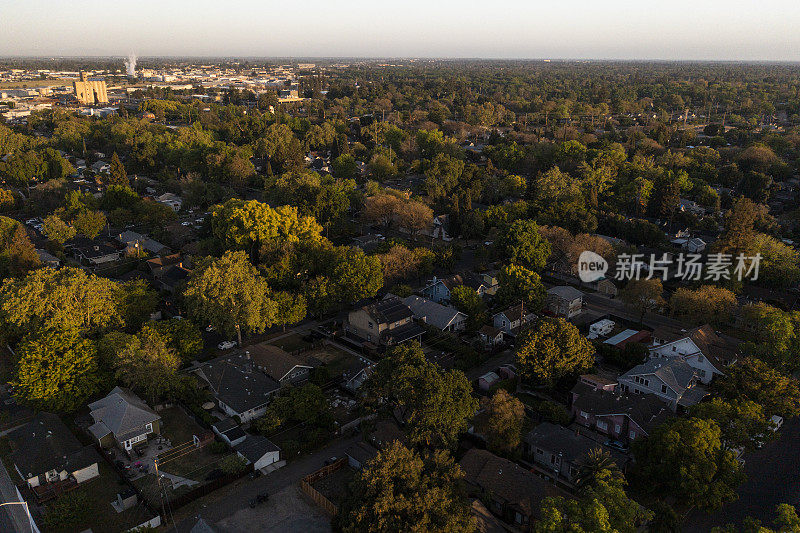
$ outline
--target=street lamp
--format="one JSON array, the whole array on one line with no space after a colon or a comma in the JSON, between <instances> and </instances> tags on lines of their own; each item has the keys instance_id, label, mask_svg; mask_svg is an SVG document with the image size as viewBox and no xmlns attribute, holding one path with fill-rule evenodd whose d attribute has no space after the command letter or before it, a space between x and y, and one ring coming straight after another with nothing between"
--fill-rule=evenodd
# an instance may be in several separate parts
<instances>
[{"instance_id":1,"label":"street lamp","mask_svg":"<svg viewBox=\"0 0 800 533\"><path fill-rule=\"evenodd\" d=\"M27 501L16 501L10 502L0 503L0 507L8 505L23 505L25 509L29 522L30 527L32 532L34 531L38 531L34 523L31 515L29 509Z\"/></svg>"}]
</instances>

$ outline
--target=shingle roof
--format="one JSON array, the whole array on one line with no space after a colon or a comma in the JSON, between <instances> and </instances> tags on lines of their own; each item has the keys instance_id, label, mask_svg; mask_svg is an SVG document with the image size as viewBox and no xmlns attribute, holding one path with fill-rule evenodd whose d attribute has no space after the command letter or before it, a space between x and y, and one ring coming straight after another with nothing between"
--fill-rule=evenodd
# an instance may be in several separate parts
<instances>
[{"instance_id":1,"label":"shingle roof","mask_svg":"<svg viewBox=\"0 0 800 533\"><path fill-rule=\"evenodd\" d=\"M466 453L459 463L464 471L466 481L491 494L493 498L498 499L521 510L526 516L537 516L541 502L546 497L562 494L553 485L517 465L513 462L497 456L486 450L473 448Z\"/></svg>"},{"instance_id":2,"label":"shingle roof","mask_svg":"<svg viewBox=\"0 0 800 533\"><path fill-rule=\"evenodd\" d=\"M25 425L10 432L8 437L12 445L11 459L25 477L32 477L53 470L76 471L96 463L100 458L91 446L82 446L79 442L57 415L51 413L41 412Z\"/></svg>"},{"instance_id":3,"label":"shingle roof","mask_svg":"<svg viewBox=\"0 0 800 533\"><path fill-rule=\"evenodd\" d=\"M277 346L263 342L248 347L247 349L254 364L260 369L267 373L268 376L277 381L281 380L293 369L298 366L308 368L313 368Z\"/></svg>"},{"instance_id":4,"label":"shingle roof","mask_svg":"<svg viewBox=\"0 0 800 533\"><path fill-rule=\"evenodd\" d=\"M548 294L557 296L566 300L571 301L582 297L584 295L581 291L570 286L556 286L547 290Z\"/></svg>"},{"instance_id":5,"label":"shingle roof","mask_svg":"<svg viewBox=\"0 0 800 533\"><path fill-rule=\"evenodd\" d=\"M565 461L574 462L588 454L591 450L599 448L604 449L599 443L571 429L547 422L543 422L530 431L524 438L525 442L549 451L562 453ZM624 458L620 458L617 465L623 467ZM612 449L611 453L613 457L620 457Z\"/></svg>"},{"instance_id":6,"label":"shingle roof","mask_svg":"<svg viewBox=\"0 0 800 533\"><path fill-rule=\"evenodd\" d=\"M254 463L261 459L266 453L277 451L280 451L280 448L265 437L261 435L247 435L244 441L234 447L234 449L250 461Z\"/></svg>"},{"instance_id":7,"label":"shingle roof","mask_svg":"<svg viewBox=\"0 0 800 533\"><path fill-rule=\"evenodd\" d=\"M242 356L223 356L210 361L198 369L197 373L209 384L215 396L238 413L242 413L266 404L273 393L279 390L280 386L275 380L252 368L252 363Z\"/></svg>"},{"instance_id":8,"label":"shingle roof","mask_svg":"<svg viewBox=\"0 0 800 533\"><path fill-rule=\"evenodd\" d=\"M359 441L350 446L345 452L345 454L352 458L360 464L364 465L378 455L378 450L373 446L367 442Z\"/></svg>"},{"instance_id":9,"label":"shingle roof","mask_svg":"<svg viewBox=\"0 0 800 533\"><path fill-rule=\"evenodd\" d=\"M628 377L638 375L656 375L669 386L679 394L688 388L696 374L695 368L693 368L681 358L656 358L650 359L644 363L633 368L624 374L623 377Z\"/></svg>"},{"instance_id":10,"label":"shingle roof","mask_svg":"<svg viewBox=\"0 0 800 533\"><path fill-rule=\"evenodd\" d=\"M640 427L647 432L652 428L664 421L671 414L667 409L665 404L656 397L649 395L630 395L615 391L608 391L601 389L597 389L585 383L578 382L572 390L574 396L573 409L585 412L595 416L626 415Z\"/></svg>"},{"instance_id":11,"label":"shingle roof","mask_svg":"<svg viewBox=\"0 0 800 533\"><path fill-rule=\"evenodd\" d=\"M160 419L160 416L143 401L131 391L117 386L104 398L90 404L91 414L96 423L89 430L99 438L98 433L103 427L114 434L118 440L124 440L131 433L139 434L138 430L147 424Z\"/></svg>"},{"instance_id":12,"label":"shingle roof","mask_svg":"<svg viewBox=\"0 0 800 533\"><path fill-rule=\"evenodd\" d=\"M403 303L411 309L415 317L442 330L448 327L461 316L464 320L467 316L453 307L445 306L424 298L414 295L404 298Z\"/></svg>"}]
</instances>

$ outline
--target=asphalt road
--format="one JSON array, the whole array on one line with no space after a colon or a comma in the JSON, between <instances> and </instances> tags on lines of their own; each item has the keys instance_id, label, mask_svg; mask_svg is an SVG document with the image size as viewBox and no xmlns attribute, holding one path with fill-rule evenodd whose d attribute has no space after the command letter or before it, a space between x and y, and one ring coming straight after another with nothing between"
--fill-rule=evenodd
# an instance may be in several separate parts
<instances>
[{"instance_id":1,"label":"asphalt road","mask_svg":"<svg viewBox=\"0 0 800 533\"><path fill-rule=\"evenodd\" d=\"M761 520L766 525L771 523L775 516L775 508L782 503L788 503L797 507L800 506L800 417L785 422L778 439L753 452L745 454L745 469L748 479L738 490L739 499L726 505L720 510L711 514L699 511L691 512L684 526L684 531L688 533L705 533L715 526L724 526L730 522L739 527L747 516Z\"/></svg>"},{"instance_id":2,"label":"asphalt road","mask_svg":"<svg viewBox=\"0 0 800 533\"><path fill-rule=\"evenodd\" d=\"M260 493L276 494L289 486L298 484L301 479L323 467L325 460L331 457L341 458L349 446L360 440L360 436L337 439L324 448L314 453L290 462L282 468L267 475L251 480L246 477L241 481L212 493L191 503L177 512L175 518L177 527L170 530L176 533L189 533L200 515L208 523L212 525L230 516L239 511L249 507L250 500Z\"/></svg>"}]
</instances>

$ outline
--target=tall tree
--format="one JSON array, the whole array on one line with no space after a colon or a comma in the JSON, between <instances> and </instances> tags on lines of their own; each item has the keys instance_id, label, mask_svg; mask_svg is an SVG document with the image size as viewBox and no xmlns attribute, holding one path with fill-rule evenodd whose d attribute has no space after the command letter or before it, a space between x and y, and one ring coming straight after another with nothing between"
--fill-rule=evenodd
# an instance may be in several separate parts
<instances>
[{"instance_id":1,"label":"tall tree","mask_svg":"<svg viewBox=\"0 0 800 533\"><path fill-rule=\"evenodd\" d=\"M510 262L519 264L536 271L543 269L551 252L550 243L541 235L537 223L531 220L514 220L498 240L498 246L502 254L510 260Z\"/></svg>"},{"instance_id":2,"label":"tall tree","mask_svg":"<svg viewBox=\"0 0 800 533\"><path fill-rule=\"evenodd\" d=\"M674 498L679 501L691 503L702 509L717 509L725 503L737 499L736 489L744 480L745 476L732 451L725 449L722 444L720 427L714 422L695 418L683 419L676 418L657 427L646 437L633 442L633 450L636 461L636 480L642 490L657 496Z\"/></svg>"},{"instance_id":3,"label":"tall tree","mask_svg":"<svg viewBox=\"0 0 800 533\"><path fill-rule=\"evenodd\" d=\"M666 304L663 298L663 288L661 280L657 278L650 279L636 279L630 280L624 288L619 292L619 299L624 302L639 314L640 319L639 322L642 323L646 313L658 310Z\"/></svg>"},{"instance_id":4,"label":"tall tree","mask_svg":"<svg viewBox=\"0 0 800 533\"><path fill-rule=\"evenodd\" d=\"M116 152L114 152L111 160L108 181L109 186L113 185L128 188L131 186L127 176L127 173L124 166Z\"/></svg>"},{"instance_id":5,"label":"tall tree","mask_svg":"<svg viewBox=\"0 0 800 533\"><path fill-rule=\"evenodd\" d=\"M344 532L354 533L367 531L385 533L404 531L431 531L470 532L475 530L475 524L463 495L459 493L459 482L463 477L463 472L448 454L442 451L434 452L423 457L396 441L382 451L365 466L355 483L354 490L337 521Z\"/></svg>"},{"instance_id":6,"label":"tall tree","mask_svg":"<svg viewBox=\"0 0 800 533\"><path fill-rule=\"evenodd\" d=\"M202 322L211 324L217 329L228 334L237 334L240 346L242 341L242 333L254 332L258 333L275 323L277 307L276 303L271 297L271 291L267 283L249 261L246 253L241 251L228 251L220 259L208 260L197 268L190 276L184 295L191 315Z\"/></svg>"},{"instance_id":7,"label":"tall tree","mask_svg":"<svg viewBox=\"0 0 800 533\"><path fill-rule=\"evenodd\" d=\"M426 359L419 344L411 343L396 347L388 357L381 360L366 386L368 404L388 416L398 416L406 426L412 442L429 446L453 446L461 433L467 429L467 422L475 413L478 403L471 395L472 388L465 375L459 370L446 371Z\"/></svg>"},{"instance_id":8,"label":"tall tree","mask_svg":"<svg viewBox=\"0 0 800 533\"><path fill-rule=\"evenodd\" d=\"M19 360L17 364L15 377L12 382L15 388L15 397L37 409L61 412L70 412L84 405L87 398L99 390L100 385L99 372L96 357L96 348L93 342L79 337L77 333L54 330L45 330L42 334L25 339L18 347Z\"/></svg>"},{"instance_id":9,"label":"tall tree","mask_svg":"<svg viewBox=\"0 0 800 533\"><path fill-rule=\"evenodd\" d=\"M560 379L567 375L585 371L594 365L594 347L578 330L575 326L561 318L542 318L529 329L521 334L517 346L516 356L523 379L533 385L542 385L551 387Z\"/></svg>"},{"instance_id":10,"label":"tall tree","mask_svg":"<svg viewBox=\"0 0 800 533\"><path fill-rule=\"evenodd\" d=\"M481 402L482 413L478 417L480 431L486 435L490 449L494 451L513 452L521 442L522 431L525 418L524 404L503 389L499 389L489 398L484 398Z\"/></svg>"}]
</instances>

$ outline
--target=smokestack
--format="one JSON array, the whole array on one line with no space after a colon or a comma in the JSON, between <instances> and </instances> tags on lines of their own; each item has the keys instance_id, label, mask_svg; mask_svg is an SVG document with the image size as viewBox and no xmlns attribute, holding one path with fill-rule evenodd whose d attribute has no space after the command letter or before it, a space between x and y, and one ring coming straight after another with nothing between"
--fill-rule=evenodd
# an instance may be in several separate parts
<instances>
[{"instance_id":1,"label":"smokestack","mask_svg":"<svg viewBox=\"0 0 800 533\"><path fill-rule=\"evenodd\" d=\"M128 77L136 77L136 72L135 72L137 60L137 56L132 52L128 57L128 59L124 62L126 69Z\"/></svg>"}]
</instances>

